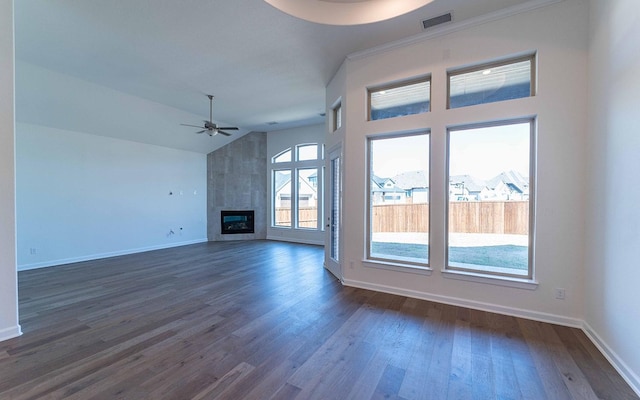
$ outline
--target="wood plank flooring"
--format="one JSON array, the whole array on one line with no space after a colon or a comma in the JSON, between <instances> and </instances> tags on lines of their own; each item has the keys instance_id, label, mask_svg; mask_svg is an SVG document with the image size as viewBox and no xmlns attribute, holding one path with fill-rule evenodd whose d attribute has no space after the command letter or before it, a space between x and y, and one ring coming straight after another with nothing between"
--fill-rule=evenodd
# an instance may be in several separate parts
<instances>
[{"instance_id":1,"label":"wood plank flooring","mask_svg":"<svg viewBox=\"0 0 640 400\"><path fill-rule=\"evenodd\" d=\"M265 241L208 243L19 273L19 304L24 336L0 343L0 399L384 399L639 399L580 330L342 286L322 267L323 253L320 247Z\"/></svg>"}]
</instances>

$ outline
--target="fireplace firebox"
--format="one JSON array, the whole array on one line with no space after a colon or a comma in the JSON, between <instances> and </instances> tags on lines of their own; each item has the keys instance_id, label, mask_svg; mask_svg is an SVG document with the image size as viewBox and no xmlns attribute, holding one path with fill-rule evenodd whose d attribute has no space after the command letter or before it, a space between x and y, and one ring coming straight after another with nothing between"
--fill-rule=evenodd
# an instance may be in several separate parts
<instances>
[{"instance_id":1,"label":"fireplace firebox","mask_svg":"<svg viewBox=\"0 0 640 400\"><path fill-rule=\"evenodd\" d=\"M238 211L224 210L221 213L221 234L239 234L254 233L254 210L242 210Z\"/></svg>"}]
</instances>

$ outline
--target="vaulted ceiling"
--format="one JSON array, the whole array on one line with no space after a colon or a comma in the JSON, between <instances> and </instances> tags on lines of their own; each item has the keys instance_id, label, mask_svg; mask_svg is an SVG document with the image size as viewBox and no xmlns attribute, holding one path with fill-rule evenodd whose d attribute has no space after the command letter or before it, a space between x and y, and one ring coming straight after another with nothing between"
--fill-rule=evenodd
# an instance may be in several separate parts
<instances>
[{"instance_id":1,"label":"vaulted ceiling","mask_svg":"<svg viewBox=\"0 0 640 400\"><path fill-rule=\"evenodd\" d=\"M453 11L454 24L526 2L528 0L437 0L408 14L381 22L352 26L323 25L297 19L274 8L262 0L139 0L117 1L89 0L20 0L15 2L16 60L77 78L202 117L208 117L208 101L204 94L215 94L214 119L240 127L245 131L270 131L323 121L325 86L349 54L412 36L424 34L421 21Z\"/></svg>"}]
</instances>

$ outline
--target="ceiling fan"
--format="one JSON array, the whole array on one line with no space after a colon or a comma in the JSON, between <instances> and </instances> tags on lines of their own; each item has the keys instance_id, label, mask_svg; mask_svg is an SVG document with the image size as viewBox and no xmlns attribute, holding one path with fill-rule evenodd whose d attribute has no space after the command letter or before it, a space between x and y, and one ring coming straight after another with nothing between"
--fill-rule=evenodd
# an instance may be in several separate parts
<instances>
[{"instance_id":1,"label":"ceiling fan","mask_svg":"<svg viewBox=\"0 0 640 400\"><path fill-rule=\"evenodd\" d=\"M219 133L226 136L232 135L225 130L238 130L238 127L220 127L213 122L212 115L212 104L214 96L212 95L207 95L210 101L210 116L209 120L204 120L204 126L185 124L180 124L183 126L187 126L191 127L200 128L201 130L195 133L200 134L206 132L209 136L213 136Z\"/></svg>"}]
</instances>

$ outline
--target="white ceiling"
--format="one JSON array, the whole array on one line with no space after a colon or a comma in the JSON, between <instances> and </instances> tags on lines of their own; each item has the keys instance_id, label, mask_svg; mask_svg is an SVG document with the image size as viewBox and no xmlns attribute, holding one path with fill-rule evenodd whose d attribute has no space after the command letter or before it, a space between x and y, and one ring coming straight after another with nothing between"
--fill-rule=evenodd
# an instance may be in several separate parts
<instances>
[{"instance_id":1,"label":"white ceiling","mask_svg":"<svg viewBox=\"0 0 640 400\"><path fill-rule=\"evenodd\" d=\"M338 26L322 25L297 19L274 8L262 0L82 0L17 0L15 4L16 60L68 75L205 118L208 118L208 101L204 94L215 94L214 120L241 127L245 132L277 130L323 121L325 87L348 54L423 33L421 21L453 10L455 23L527 2L523 0L437 0L411 13L382 22L355 26ZM144 141L154 143L151 135ZM198 147L174 145L188 149Z\"/></svg>"}]
</instances>

